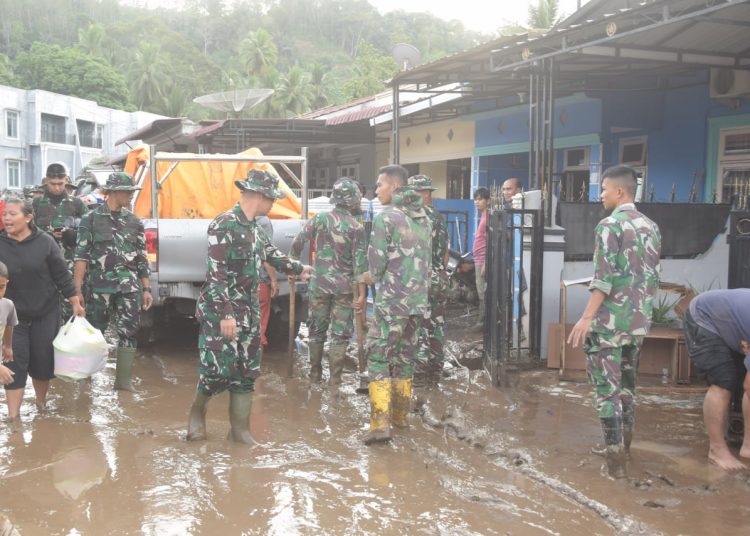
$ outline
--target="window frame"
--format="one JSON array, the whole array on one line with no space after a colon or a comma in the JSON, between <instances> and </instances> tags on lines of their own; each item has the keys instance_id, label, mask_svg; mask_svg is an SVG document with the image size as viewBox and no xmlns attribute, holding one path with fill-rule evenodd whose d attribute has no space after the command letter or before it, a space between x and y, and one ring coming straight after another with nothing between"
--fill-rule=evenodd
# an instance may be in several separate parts
<instances>
[{"instance_id":1,"label":"window frame","mask_svg":"<svg viewBox=\"0 0 750 536\"><path fill-rule=\"evenodd\" d=\"M20 111L12 109L5 109L5 136L9 139L16 140L20 140ZM9 133L9 119L11 115L15 115L15 137Z\"/></svg>"},{"instance_id":2,"label":"window frame","mask_svg":"<svg viewBox=\"0 0 750 536\"><path fill-rule=\"evenodd\" d=\"M15 159L6 159L6 188L13 190L20 190L22 187L21 181L22 171L22 161ZM14 163L17 171L17 184L13 185L11 183L11 168Z\"/></svg>"}]
</instances>

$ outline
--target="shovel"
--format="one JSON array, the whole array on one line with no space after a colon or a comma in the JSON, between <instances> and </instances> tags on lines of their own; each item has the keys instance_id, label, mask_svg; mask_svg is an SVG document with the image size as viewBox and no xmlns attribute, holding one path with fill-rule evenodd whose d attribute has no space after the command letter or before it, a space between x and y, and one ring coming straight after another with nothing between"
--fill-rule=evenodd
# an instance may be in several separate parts
<instances>
[{"instance_id":1,"label":"shovel","mask_svg":"<svg viewBox=\"0 0 750 536\"><path fill-rule=\"evenodd\" d=\"M296 278L289 278L289 322L288 345L287 370L287 377L291 378L294 374L294 358L296 330L295 312L296 308Z\"/></svg>"},{"instance_id":2,"label":"shovel","mask_svg":"<svg viewBox=\"0 0 750 536\"><path fill-rule=\"evenodd\" d=\"M357 338L357 344L358 358L360 377L360 384L355 393L362 394L367 394L369 391L367 373L367 362L364 350L364 343L365 333L364 318L365 310L357 313L356 310L354 314ZM355 282L352 287L353 289L353 296L355 301L359 301L359 284Z\"/></svg>"}]
</instances>

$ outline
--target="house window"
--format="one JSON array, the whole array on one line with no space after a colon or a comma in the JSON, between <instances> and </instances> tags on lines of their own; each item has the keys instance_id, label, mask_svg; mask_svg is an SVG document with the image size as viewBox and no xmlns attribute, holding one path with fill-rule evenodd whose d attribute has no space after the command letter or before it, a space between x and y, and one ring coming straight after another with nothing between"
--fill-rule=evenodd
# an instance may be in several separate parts
<instances>
[{"instance_id":1,"label":"house window","mask_svg":"<svg viewBox=\"0 0 750 536\"><path fill-rule=\"evenodd\" d=\"M717 192L720 196L719 201L726 203L731 203L737 210L750 210L750 127L739 128L722 130L720 134L720 143L719 152L720 156L718 173L719 185Z\"/></svg>"},{"instance_id":2,"label":"house window","mask_svg":"<svg viewBox=\"0 0 750 536\"><path fill-rule=\"evenodd\" d=\"M87 121L77 120L76 124L78 132L78 136L80 145L85 147L102 148L102 125Z\"/></svg>"},{"instance_id":3,"label":"house window","mask_svg":"<svg viewBox=\"0 0 750 536\"><path fill-rule=\"evenodd\" d=\"M337 169L339 178L344 177L352 178L353 179L358 180L359 174L359 164L350 164L348 165L337 166L339 167Z\"/></svg>"},{"instance_id":4,"label":"house window","mask_svg":"<svg viewBox=\"0 0 750 536\"><path fill-rule=\"evenodd\" d=\"M642 136L638 137L620 139L620 164L636 167L641 166L645 166L647 162L647 136Z\"/></svg>"},{"instance_id":5,"label":"house window","mask_svg":"<svg viewBox=\"0 0 750 536\"><path fill-rule=\"evenodd\" d=\"M564 168L564 172L561 178L559 196L563 201L580 202L584 202L588 201L589 193L588 189L590 180L589 162L590 147L582 147L580 148L573 148L565 150Z\"/></svg>"},{"instance_id":6,"label":"house window","mask_svg":"<svg viewBox=\"0 0 750 536\"><path fill-rule=\"evenodd\" d=\"M6 136L11 139L19 139L19 112L12 110L6 110L5 115L6 132Z\"/></svg>"},{"instance_id":7,"label":"house window","mask_svg":"<svg viewBox=\"0 0 750 536\"><path fill-rule=\"evenodd\" d=\"M12 189L21 189L21 162L17 160L7 160L6 164L7 178L7 188Z\"/></svg>"},{"instance_id":8,"label":"house window","mask_svg":"<svg viewBox=\"0 0 750 536\"><path fill-rule=\"evenodd\" d=\"M65 144L66 142L66 118L64 117L42 113L41 116L41 142L47 142Z\"/></svg>"}]
</instances>

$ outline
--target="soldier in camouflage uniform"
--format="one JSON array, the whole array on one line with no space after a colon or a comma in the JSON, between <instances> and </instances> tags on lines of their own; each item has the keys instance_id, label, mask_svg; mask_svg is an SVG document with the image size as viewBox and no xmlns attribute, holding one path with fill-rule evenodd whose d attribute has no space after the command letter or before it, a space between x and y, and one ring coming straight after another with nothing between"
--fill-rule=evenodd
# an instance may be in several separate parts
<instances>
[{"instance_id":1,"label":"soldier in camouflage uniform","mask_svg":"<svg viewBox=\"0 0 750 536\"><path fill-rule=\"evenodd\" d=\"M250 169L245 180L236 180L235 184L242 192L241 200L231 209L217 216L208 227L208 251L206 280L200 292L195 315L200 324L198 347L200 356L199 377L194 400L190 410L187 440L206 440L205 415L209 398L228 389L230 393L229 415L231 427L229 438L237 442L254 444L248 427L255 379L259 376L261 348L258 288L263 261L267 262L277 270L290 274L303 274L303 278L308 277L312 269L286 257L267 241L255 218L268 213L276 199L283 198L285 194L278 189L278 179L266 171Z\"/></svg>"},{"instance_id":2,"label":"soldier in camouflage uniform","mask_svg":"<svg viewBox=\"0 0 750 536\"><path fill-rule=\"evenodd\" d=\"M425 320L418 331L418 346L415 381L424 379L429 384L436 384L442 371L444 359L444 325L445 305L448 283L446 269L448 257L448 238L447 225L441 214L432 205L432 192L437 189L433 187L431 178L425 175L417 175L409 178L409 184L421 195L427 216L431 223L432 233L432 246L430 288L429 295L430 317Z\"/></svg>"},{"instance_id":3,"label":"soldier in camouflage uniform","mask_svg":"<svg viewBox=\"0 0 750 536\"><path fill-rule=\"evenodd\" d=\"M114 316L118 342L116 353L116 376L114 388L118 390L133 390L131 379L133 363L135 358L141 308L148 310L153 302L149 280L150 274L146 251L146 245L143 222L129 210L134 192L138 188L129 174L118 172L109 175L104 189L108 195L105 203L89 213L81 220L75 254L75 283L77 292L81 297L83 282L86 275L86 317L92 325L103 332L108 328L110 316Z\"/></svg>"},{"instance_id":4,"label":"soldier in camouflage uniform","mask_svg":"<svg viewBox=\"0 0 750 536\"><path fill-rule=\"evenodd\" d=\"M44 190L41 186L37 185L25 185L23 188L23 195L25 199L34 200L40 197L44 194Z\"/></svg>"},{"instance_id":5,"label":"soldier in camouflage uniform","mask_svg":"<svg viewBox=\"0 0 750 536\"><path fill-rule=\"evenodd\" d=\"M376 193L385 210L375 217L368 253L369 272L365 274L364 281L368 284L380 283L375 297L374 318L368 333L367 349L371 411L370 431L364 439L365 444L391 441L391 426L407 427L406 418L409 410L417 346L417 329L429 315L429 294L431 266L431 225L423 207L421 196L407 184L407 172L402 166L393 165L380 168Z\"/></svg>"},{"instance_id":6,"label":"soldier in camouflage uniform","mask_svg":"<svg viewBox=\"0 0 750 536\"><path fill-rule=\"evenodd\" d=\"M80 221L88 211L86 207L81 200L68 194L65 188L69 181L68 173L63 165L58 163L48 165L44 182L43 195L33 200L34 221L39 228L53 236L62 250L67 265L72 277L73 272L76 243L76 230ZM70 304L65 300L61 300L61 317L64 322L72 316L72 310Z\"/></svg>"},{"instance_id":7,"label":"soldier in camouflage uniform","mask_svg":"<svg viewBox=\"0 0 750 536\"><path fill-rule=\"evenodd\" d=\"M626 166L617 166L604 171L601 198L606 210L614 210L610 216L600 221L595 231L594 274L590 287L591 295L583 314L572 330L568 340L574 347L584 342L589 380L595 387L596 409L602 425L609 474L616 478L626 477L625 462L628 456L633 434L636 378L641 345L650 328L654 297L658 289L660 264L661 236L656 224L635 209L634 198L637 184L634 170Z\"/></svg>"},{"instance_id":8,"label":"soldier in camouflage uniform","mask_svg":"<svg viewBox=\"0 0 750 536\"><path fill-rule=\"evenodd\" d=\"M353 286L355 282L360 285L359 293L360 301L356 306L359 311L363 308L367 289L361 279L366 270L366 240L364 228L355 215L359 209L361 195L357 182L348 178L341 178L334 184L330 202L336 206L330 212L320 212L308 221L292 243L290 256L294 259L299 259L305 244L309 242L314 243L315 258L314 263L315 274L311 281L308 323L309 331L309 348L311 363L310 380L318 382L322 376L322 356L329 325L331 330L331 340L328 353L330 380L331 385L340 385L348 343L352 335L353 319Z\"/></svg>"}]
</instances>

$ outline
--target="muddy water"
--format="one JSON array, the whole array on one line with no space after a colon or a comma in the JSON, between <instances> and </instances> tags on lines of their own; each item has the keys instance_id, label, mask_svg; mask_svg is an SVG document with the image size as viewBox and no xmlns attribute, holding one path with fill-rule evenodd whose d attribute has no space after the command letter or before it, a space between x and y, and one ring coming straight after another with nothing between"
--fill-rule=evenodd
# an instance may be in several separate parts
<instances>
[{"instance_id":1,"label":"muddy water","mask_svg":"<svg viewBox=\"0 0 750 536\"><path fill-rule=\"evenodd\" d=\"M251 449L227 442L227 394L211 401L208 414L208 442L184 442L186 416L195 384L195 331L181 330L179 338L139 353L135 370L139 394L112 393L113 367L84 384L53 382L48 411L37 414L30 387L22 411L22 425L0 427L0 509L22 534L476 534L740 534L750 521L746 498L750 492L747 475L727 476L704 464L705 443L699 418L701 395L647 394L640 409L630 480L615 482L600 476L601 459L587 451L600 437L585 385L558 384L553 375L542 371L526 374L517 388L500 392L488 385L485 374L456 368L441 392L426 392L429 426L417 415L411 415L410 430L398 433L391 445L366 448L359 439L367 428L367 398L354 394L355 374L347 374L341 396L301 379L305 364L298 360L296 379L284 378L283 351L268 352L254 398L251 428L261 446Z\"/></svg>"}]
</instances>

